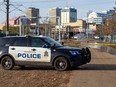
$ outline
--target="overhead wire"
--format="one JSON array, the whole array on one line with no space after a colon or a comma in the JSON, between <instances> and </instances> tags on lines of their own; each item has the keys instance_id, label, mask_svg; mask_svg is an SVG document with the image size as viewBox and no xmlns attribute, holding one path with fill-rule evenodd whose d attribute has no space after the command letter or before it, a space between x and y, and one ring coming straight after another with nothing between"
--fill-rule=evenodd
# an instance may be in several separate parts
<instances>
[{"instance_id":1,"label":"overhead wire","mask_svg":"<svg viewBox=\"0 0 116 87\"><path fill-rule=\"evenodd\" d=\"M13 10L17 10L16 9L26 14L26 12L22 10L15 6L16 5L11 4L11 7L12 5L15 9Z\"/></svg>"},{"instance_id":2,"label":"overhead wire","mask_svg":"<svg viewBox=\"0 0 116 87\"><path fill-rule=\"evenodd\" d=\"M18 10L24 13L27 13L26 12L18 8L21 6L19 4L22 4L22 6L23 8L27 9L27 7L26 8L24 4L26 4L26 3L29 4L30 3L36 4L38 2L38 3L43 3L44 2L45 3L45 2L48 3L48 2L61 2L61 1L67 1L67 0L29 0L29 1L17 1L17 2L10 1L11 4L10 5L13 6L15 9L11 10L10 13L15 10ZM99 4L99 5L102 4L103 5L103 4L112 3L111 1L105 1L103 3L88 2L84 4L82 3L82 4L79 4L79 3L74 3L74 4L78 4L78 5L84 5L84 6L87 6L87 5L96 5L96 4ZM4 4L4 2L1 3L0 6L2 6ZM3 9L0 9L2 11L6 13ZM13 4L16 4L16 5L13 5ZM16 5L17 5L17 6ZM18 6L19 5L19 6ZM18 7L17 6L18 6Z\"/></svg>"},{"instance_id":3,"label":"overhead wire","mask_svg":"<svg viewBox=\"0 0 116 87\"><path fill-rule=\"evenodd\" d=\"M2 6L4 3L5 2L1 2L0 6ZM2 9L0 8L1 11L5 13L7 13Z\"/></svg>"},{"instance_id":4,"label":"overhead wire","mask_svg":"<svg viewBox=\"0 0 116 87\"><path fill-rule=\"evenodd\" d=\"M4 3L3 1L0 5L0 6L4 4Z\"/></svg>"},{"instance_id":5,"label":"overhead wire","mask_svg":"<svg viewBox=\"0 0 116 87\"><path fill-rule=\"evenodd\" d=\"M18 8L23 5L18 5L18 7L16 7L16 5L11 4L9 5L14 7L14 9L8 12L11 13L13 11L17 10L17 8Z\"/></svg>"}]
</instances>

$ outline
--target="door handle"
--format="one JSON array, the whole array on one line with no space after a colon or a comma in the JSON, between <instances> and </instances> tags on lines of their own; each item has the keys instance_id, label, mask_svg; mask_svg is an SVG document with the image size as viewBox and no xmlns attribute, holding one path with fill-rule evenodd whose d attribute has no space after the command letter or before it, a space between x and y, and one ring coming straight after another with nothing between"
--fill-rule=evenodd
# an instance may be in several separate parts
<instances>
[{"instance_id":1,"label":"door handle","mask_svg":"<svg viewBox=\"0 0 116 87\"><path fill-rule=\"evenodd\" d=\"M32 51L36 51L36 49L31 49Z\"/></svg>"},{"instance_id":2,"label":"door handle","mask_svg":"<svg viewBox=\"0 0 116 87\"><path fill-rule=\"evenodd\" d=\"M15 50L15 48L11 48L11 50Z\"/></svg>"}]
</instances>

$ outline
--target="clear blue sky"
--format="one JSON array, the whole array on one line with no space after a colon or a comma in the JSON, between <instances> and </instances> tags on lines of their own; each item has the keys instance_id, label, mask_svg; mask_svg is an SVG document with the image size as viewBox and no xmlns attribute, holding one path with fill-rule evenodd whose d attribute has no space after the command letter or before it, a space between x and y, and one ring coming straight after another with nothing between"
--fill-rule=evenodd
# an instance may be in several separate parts
<instances>
[{"instance_id":1,"label":"clear blue sky","mask_svg":"<svg viewBox=\"0 0 116 87\"><path fill-rule=\"evenodd\" d=\"M35 7L40 9L40 16L48 16L49 9L53 7L58 7L62 8L67 6L69 7L73 7L77 9L77 17L78 19L85 18L88 11L90 11L90 10L98 12L108 10L113 9L114 6L116 6L115 3L116 0L10 0L10 4L12 4L15 6L10 5L10 18L21 15L25 15L25 12L28 7ZM1 5L3 1L4 0L0 0L0 26L2 22L6 20L6 16L5 12L2 12L6 10L5 8L6 8L4 4L2 5ZM18 10L14 10L14 6L20 8L18 9L22 10L22 12ZM23 5L19 7L18 7L19 5ZM12 11L13 10L15 11Z\"/></svg>"}]
</instances>

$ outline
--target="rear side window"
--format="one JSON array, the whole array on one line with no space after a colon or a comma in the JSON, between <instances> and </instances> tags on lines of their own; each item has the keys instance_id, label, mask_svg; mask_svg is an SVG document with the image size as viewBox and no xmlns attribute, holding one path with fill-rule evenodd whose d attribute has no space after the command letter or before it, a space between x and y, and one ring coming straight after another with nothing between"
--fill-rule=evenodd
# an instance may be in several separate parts
<instances>
[{"instance_id":1,"label":"rear side window","mask_svg":"<svg viewBox=\"0 0 116 87\"><path fill-rule=\"evenodd\" d=\"M28 38L23 37L21 38L17 38L13 44L13 46L28 46Z\"/></svg>"},{"instance_id":2,"label":"rear side window","mask_svg":"<svg viewBox=\"0 0 116 87\"><path fill-rule=\"evenodd\" d=\"M10 46L12 41L10 38L0 38L0 46Z\"/></svg>"}]
</instances>

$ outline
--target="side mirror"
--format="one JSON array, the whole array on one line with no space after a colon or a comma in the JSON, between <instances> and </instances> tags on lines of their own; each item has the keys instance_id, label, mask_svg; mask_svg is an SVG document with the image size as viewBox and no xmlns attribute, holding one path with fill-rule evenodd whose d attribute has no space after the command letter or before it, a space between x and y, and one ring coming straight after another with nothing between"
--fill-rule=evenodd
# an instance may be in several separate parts
<instances>
[{"instance_id":1,"label":"side mirror","mask_svg":"<svg viewBox=\"0 0 116 87\"><path fill-rule=\"evenodd\" d=\"M41 47L46 48L50 48L50 46L46 44L45 44Z\"/></svg>"},{"instance_id":2,"label":"side mirror","mask_svg":"<svg viewBox=\"0 0 116 87\"><path fill-rule=\"evenodd\" d=\"M63 45L64 45L64 42L59 42Z\"/></svg>"}]
</instances>

